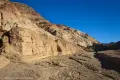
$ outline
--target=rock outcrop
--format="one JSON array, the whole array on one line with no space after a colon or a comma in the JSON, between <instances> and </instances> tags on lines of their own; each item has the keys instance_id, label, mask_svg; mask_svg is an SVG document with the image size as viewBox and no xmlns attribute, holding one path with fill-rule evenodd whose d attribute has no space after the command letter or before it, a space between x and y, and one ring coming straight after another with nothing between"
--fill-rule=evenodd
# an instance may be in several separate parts
<instances>
[{"instance_id":1,"label":"rock outcrop","mask_svg":"<svg viewBox=\"0 0 120 80\"><path fill-rule=\"evenodd\" d=\"M0 80L97 80L120 80L120 69L119 71L120 64L119 66L120 59L119 55L120 51L110 54L102 53L98 54L94 54L94 52L89 52L85 51L90 49L88 48L94 45L92 44L98 44L99 42L94 39L87 34L64 25L61 25L53 24L46 20L40 15L30 7L24 4L17 3L13 2L11 2L8 0L0 0ZM105 64L112 64L115 68L112 68L104 67ZM111 61L104 64L104 60ZM117 70L116 68L118 65ZM73 54L76 53L78 54Z\"/></svg>"},{"instance_id":2,"label":"rock outcrop","mask_svg":"<svg viewBox=\"0 0 120 80\"><path fill-rule=\"evenodd\" d=\"M99 43L97 41L88 35L79 31L68 27L64 25L59 25L53 24L46 20L40 15L36 12L30 7L26 6L28 5L12 2L7 1L9 0L0 0L1 3L0 8L0 33L1 41L0 39L1 45L1 54L4 55L11 55L15 54L22 55L40 55L41 57L46 56L53 56L71 54L81 52L83 52L85 47L90 46L91 46L95 43Z\"/></svg>"}]
</instances>

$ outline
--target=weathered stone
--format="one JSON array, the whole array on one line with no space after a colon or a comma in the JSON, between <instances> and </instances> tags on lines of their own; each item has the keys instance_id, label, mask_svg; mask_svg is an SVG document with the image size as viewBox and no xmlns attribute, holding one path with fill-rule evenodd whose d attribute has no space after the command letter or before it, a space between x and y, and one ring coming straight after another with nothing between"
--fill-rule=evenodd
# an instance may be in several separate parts
<instances>
[{"instance_id":1,"label":"weathered stone","mask_svg":"<svg viewBox=\"0 0 120 80\"><path fill-rule=\"evenodd\" d=\"M81 52L83 52L84 51L81 46L86 47L92 45L93 43L97 43L97 41L85 34L81 32L68 27L63 25L58 25L52 24L46 20L42 17L36 12L31 8L24 4L17 3L13 3L8 1L3 5L1 5L0 12L0 22L1 36L4 48L3 47L2 54L9 54L30 55L38 55L41 57L46 56L53 56L71 54ZM6 34L7 32L7 36Z\"/></svg>"}]
</instances>

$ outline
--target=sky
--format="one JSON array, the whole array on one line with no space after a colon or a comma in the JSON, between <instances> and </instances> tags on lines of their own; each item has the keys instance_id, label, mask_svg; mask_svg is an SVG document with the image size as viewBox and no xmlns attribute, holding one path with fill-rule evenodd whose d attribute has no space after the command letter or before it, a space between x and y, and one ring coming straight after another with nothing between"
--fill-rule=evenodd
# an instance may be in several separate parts
<instances>
[{"instance_id":1,"label":"sky","mask_svg":"<svg viewBox=\"0 0 120 80\"><path fill-rule=\"evenodd\" d=\"M24 3L30 6L43 16L46 19L55 24L63 24L75 29L79 30L88 34L97 40L103 43L113 42L120 41L120 1L118 0L11 0L11 1Z\"/></svg>"}]
</instances>

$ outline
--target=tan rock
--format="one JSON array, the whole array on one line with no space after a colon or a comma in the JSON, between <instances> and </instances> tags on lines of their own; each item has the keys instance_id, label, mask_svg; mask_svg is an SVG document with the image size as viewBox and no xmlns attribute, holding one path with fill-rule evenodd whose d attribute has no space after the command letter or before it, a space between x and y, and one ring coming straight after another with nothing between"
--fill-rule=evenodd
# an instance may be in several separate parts
<instances>
[{"instance_id":1,"label":"tan rock","mask_svg":"<svg viewBox=\"0 0 120 80\"><path fill-rule=\"evenodd\" d=\"M63 25L59 25L53 24L46 20L42 17L36 12L31 8L24 4L9 2L9 1L5 4L1 5L0 12L0 33L4 47L2 49L2 54L10 55L14 54L28 56L38 55L41 57L53 56L70 54L79 53L84 51L81 47L81 46L85 47L90 46L94 43L97 43L97 41L85 34L81 32L68 27Z\"/></svg>"},{"instance_id":2,"label":"tan rock","mask_svg":"<svg viewBox=\"0 0 120 80\"><path fill-rule=\"evenodd\" d=\"M76 53L80 50L83 51L81 48L76 46L77 45L73 45L70 43L66 42L63 40L57 40L57 42L54 38L54 36L52 37L46 36L40 33L42 33L39 29L38 31L36 30L32 30L34 31L24 28L16 27L12 29L9 33L10 37L8 35L8 38L4 40L3 39L4 43L5 44L9 44L8 46L5 45L6 48L7 47L11 47L12 51L11 49L10 53L16 52L17 54L28 55L36 55L38 54L42 56L40 57L44 56L48 56L63 55L69 54ZM5 40L9 40L10 41L5 41Z\"/></svg>"},{"instance_id":3,"label":"tan rock","mask_svg":"<svg viewBox=\"0 0 120 80\"><path fill-rule=\"evenodd\" d=\"M0 56L0 69L8 65L10 62L8 59L3 56Z\"/></svg>"}]
</instances>

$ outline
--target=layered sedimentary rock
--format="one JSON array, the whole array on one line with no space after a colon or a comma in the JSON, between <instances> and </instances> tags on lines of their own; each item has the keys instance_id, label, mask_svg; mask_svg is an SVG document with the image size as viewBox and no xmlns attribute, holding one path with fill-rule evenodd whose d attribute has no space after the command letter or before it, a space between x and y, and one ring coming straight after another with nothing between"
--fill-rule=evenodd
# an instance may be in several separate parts
<instances>
[{"instance_id":1,"label":"layered sedimentary rock","mask_svg":"<svg viewBox=\"0 0 120 80\"><path fill-rule=\"evenodd\" d=\"M88 35L79 31L68 27L64 25L59 25L53 24L46 20L31 8L24 4L17 3L6 1L0 0L1 4L0 5L0 33L1 41L0 39L1 45L1 54L6 55L18 54L21 55L40 55L41 57L44 56L53 56L71 54L80 52L84 52L83 47L85 48L86 47L91 46L95 43L99 43L97 41Z\"/></svg>"}]
</instances>

